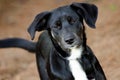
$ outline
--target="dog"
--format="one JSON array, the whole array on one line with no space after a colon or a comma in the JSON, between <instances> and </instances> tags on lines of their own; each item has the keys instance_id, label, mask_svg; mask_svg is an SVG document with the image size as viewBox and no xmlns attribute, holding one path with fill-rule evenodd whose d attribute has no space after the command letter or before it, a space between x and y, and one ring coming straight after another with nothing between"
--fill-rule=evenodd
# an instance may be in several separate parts
<instances>
[{"instance_id":1,"label":"dog","mask_svg":"<svg viewBox=\"0 0 120 80\"><path fill-rule=\"evenodd\" d=\"M22 48L31 52L36 52L36 59L38 70L40 76L40 80L106 80L106 78L103 70L96 57L88 46L86 42L87 41L83 19L87 25L91 28L95 28L95 24L97 19L98 13L98 9L94 4L82 3L72 3L72 4L60 7L55 9L51 11L47 11L40 13L37 15L28 29L28 31L30 35L32 40L34 39L36 30L37 31L43 31L39 38L37 42L33 42L25 40L26 39L16 38L12 38L1 40L0 41L0 48L17 47Z\"/></svg>"}]
</instances>

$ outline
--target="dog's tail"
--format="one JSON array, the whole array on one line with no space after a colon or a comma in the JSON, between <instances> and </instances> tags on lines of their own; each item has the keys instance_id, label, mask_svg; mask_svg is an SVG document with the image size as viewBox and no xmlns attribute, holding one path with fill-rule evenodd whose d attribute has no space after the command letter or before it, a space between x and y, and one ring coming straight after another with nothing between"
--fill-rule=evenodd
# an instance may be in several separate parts
<instances>
[{"instance_id":1,"label":"dog's tail","mask_svg":"<svg viewBox=\"0 0 120 80\"><path fill-rule=\"evenodd\" d=\"M15 47L24 49L30 52L35 52L36 48L36 42L32 42L24 39L18 38L8 38L6 39L0 40L0 48L8 48Z\"/></svg>"}]
</instances>

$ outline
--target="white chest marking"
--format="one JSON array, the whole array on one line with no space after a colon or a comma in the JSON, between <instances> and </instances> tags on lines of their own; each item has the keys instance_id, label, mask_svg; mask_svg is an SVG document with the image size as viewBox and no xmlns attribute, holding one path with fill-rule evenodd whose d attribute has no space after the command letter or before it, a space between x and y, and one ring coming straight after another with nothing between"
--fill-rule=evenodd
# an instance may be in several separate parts
<instances>
[{"instance_id":1,"label":"white chest marking","mask_svg":"<svg viewBox=\"0 0 120 80\"><path fill-rule=\"evenodd\" d=\"M75 47L71 49L71 56L67 58L69 61L69 66L73 76L75 80L88 80L86 75L82 67L77 60L77 58L81 58L82 51L82 47L78 48L75 48Z\"/></svg>"}]
</instances>

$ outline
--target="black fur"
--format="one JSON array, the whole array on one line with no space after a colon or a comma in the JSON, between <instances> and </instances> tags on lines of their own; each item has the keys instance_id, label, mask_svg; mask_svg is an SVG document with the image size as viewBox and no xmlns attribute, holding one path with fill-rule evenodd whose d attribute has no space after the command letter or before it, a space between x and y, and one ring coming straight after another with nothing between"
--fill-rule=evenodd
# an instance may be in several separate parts
<instances>
[{"instance_id":1,"label":"black fur","mask_svg":"<svg viewBox=\"0 0 120 80\"><path fill-rule=\"evenodd\" d=\"M87 46L86 41L87 40L86 38L85 27L83 21L84 20L89 27L94 28L95 28L95 23L97 19L98 11L96 6L92 4L82 3L73 3L73 4L57 8L52 11L49 11L43 12L37 15L32 23L28 29L29 34L31 35L31 39L33 40L35 35L35 32L44 30L42 34L40 36L37 42L37 43L30 42L26 40L22 39L11 39L1 40L0 43L0 48L13 47L19 47L27 50L31 52L36 52L36 58L38 70L40 76L40 80L74 80L74 75L73 77L71 70L70 72L69 61L65 58L70 56L70 48L77 45L77 47L83 46L83 50L81 58L77 58L77 59L81 66L82 64L83 69L87 76L88 80L94 79L97 80L106 80L106 78L101 66L100 65L97 59L90 48Z\"/></svg>"},{"instance_id":2,"label":"black fur","mask_svg":"<svg viewBox=\"0 0 120 80\"><path fill-rule=\"evenodd\" d=\"M18 38L10 38L6 39L0 40L0 48L7 48L16 47L24 49L30 52L35 52L36 46L36 42L32 42L24 39Z\"/></svg>"}]
</instances>

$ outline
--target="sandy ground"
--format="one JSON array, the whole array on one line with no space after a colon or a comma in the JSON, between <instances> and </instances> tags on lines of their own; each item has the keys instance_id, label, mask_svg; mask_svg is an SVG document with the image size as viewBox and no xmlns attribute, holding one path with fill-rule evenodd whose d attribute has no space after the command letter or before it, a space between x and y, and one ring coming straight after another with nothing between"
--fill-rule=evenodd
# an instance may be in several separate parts
<instances>
[{"instance_id":1,"label":"sandy ground","mask_svg":"<svg viewBox=\"0 0 120 80\"><path fill-rule=\"evenodd\" d=\"M88 26L86 26L87 28L87 32L86 30L88 40L88 44L92 49L99 60L103 68L108 80L120 80L120 33L120 9L119 11L120 5L120 0L84 0L95 4L97 5L99 10L99 14L98 19L96 24L97 28L95 29L88 28ZM71 3L71 2L75 1L79 2L83 0L0 0L0 39L6 38L17 37L26 38L24 39L30 40L30 37L27 31L27 29L33 20L36 14L37 14L44 11L50 10L59 6ZM39 80L39 76L38 76L35 58L35 55L28 52L24 50L16 48L10 48L8 49L0 49L0 80ZM37 35L34 41L36 41L40 33L37 33Z\"/></svg>"}]
</instances>

